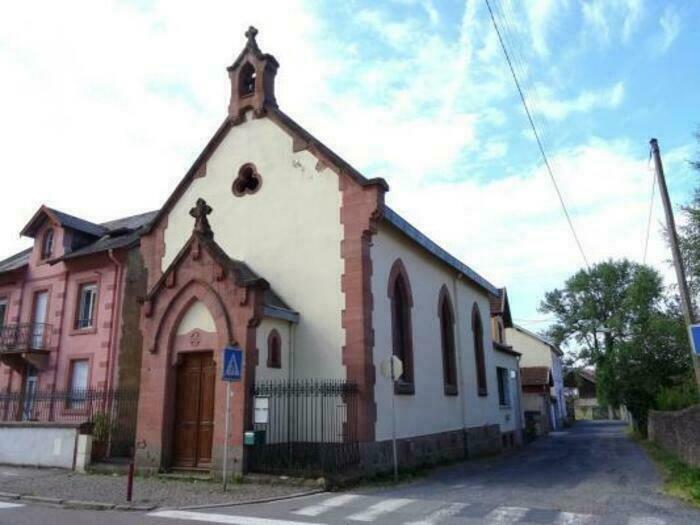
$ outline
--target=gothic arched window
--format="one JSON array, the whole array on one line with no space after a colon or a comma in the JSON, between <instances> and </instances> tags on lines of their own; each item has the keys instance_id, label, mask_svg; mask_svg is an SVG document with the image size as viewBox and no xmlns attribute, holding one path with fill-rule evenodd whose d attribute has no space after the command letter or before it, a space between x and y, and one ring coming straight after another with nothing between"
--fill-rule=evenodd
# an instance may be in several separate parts
<instances>
[{"instance_id":1,"label":"gothic arched window","mask_svg":"<svg viewBox=\"0 0 700 525\"><path fill-rule=\"evenodd\" d=\"M250 62L246 62L239 73L239 96L243 97L244 96L252 95L255 91L256 75L255 68Z\"/></svg>"},{"instance_id":2,"label":"gothic arched window","mask_svg":"<svg viewBox=\"0 0 700 525\"><path fill-rule=\"evenodd\" d=\"M472 312L472 329L474 345L477 379L478 395L483 396L488 395L487 382L484 347L484 340L483 327L480 313L477 305L475 302Z\"/></svg>"},{"instance_id":3,"label":"gothic arched window","mask_svg":"<svg viewBox=\"0 0 700 525\"><path fill-rule=\"evenodd\" d=\"M395 394L411 394L415 392L414 382L413 355L411 325L411 318L412 298L407 274L401 260L397 259L391 269L388 286L388 295L391 301L392 353L402 361L403 367L403 373L395 383Z\"/></svg>"},{"instance_id":4,"label":"gothic arched window","mask_svg":"<svg viewBox=\"0 0 700 525\"><path fill-rule=\"evenodd\" d=\"M270 333L268 337L268 351L267 366L270 368L281 368L282 364L281 361L281 339L279 334L277 330L273 329Z\"/></svg>"},{"instance_id":5,"label":"gothic arched window","mask_svg":"<svg viewBox=\"0 0 700 525\"><path fill-rule=\"evenodd\" d=\"M440 324L444 387L444 391L446 395L458 395L455 340L454 333L454 316L452 306L447 288L443 286L439 294L438 309L438 315Z\"/></svg>"}]
</instances>

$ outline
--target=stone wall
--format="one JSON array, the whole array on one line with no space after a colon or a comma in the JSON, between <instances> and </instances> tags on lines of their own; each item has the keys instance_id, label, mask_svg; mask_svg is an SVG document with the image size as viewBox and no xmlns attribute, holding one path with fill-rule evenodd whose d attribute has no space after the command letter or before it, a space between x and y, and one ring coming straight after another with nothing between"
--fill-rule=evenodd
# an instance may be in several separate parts
<instances>
[{"instance_id":1,"label":"stone wall","mask_svg":"<svg viewBox=\"0 0 700 525\"><path fill-rule=\"evenodd\" d=\"M497 454L501 451L502 441L499 425L484 426L401 439L397 440L397 455L400 468L408 468L433 465L446 461L453 461L481 456ZM361 469L367 473L390 471L393 465L392 444L391 440L360 443Z\"/></svg>"},{"instance_id":2,"label":"stone wall","mask_svg":"<svg viewBox=\"0 0 700 525\"><path fill-rule=\"evenodd\" d=\"M648 426L648 438L666 450L675 454L682 460L688 464L700 468L700 404L683 410L671 412L651 411L649 415Z\"/></svg>"}]
</instances>

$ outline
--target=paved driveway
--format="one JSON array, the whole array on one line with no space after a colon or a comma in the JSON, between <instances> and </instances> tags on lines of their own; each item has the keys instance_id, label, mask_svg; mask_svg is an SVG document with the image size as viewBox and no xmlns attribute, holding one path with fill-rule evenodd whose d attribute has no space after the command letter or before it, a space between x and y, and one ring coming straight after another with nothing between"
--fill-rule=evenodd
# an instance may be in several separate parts
<instances>
[{"instance_id":1,"label":"paved driveway","mask_svg":"<svg viewBox=\"0 0 700 525\"><path fill-rule=\"evenodd\" d=\"M200 522L258 525L358 524L467 525L555 524L561 525L647 525L700 524L700 511L661 494L661 479L656 469L640 448L626 437L624 424L605 422L581 422L569 431L557 433L510 454L442 469L421 481L392 488L368 488L347 493L325 494L266 504L214 509L194 512L162 511L146 515L108 512L75 514L69 511L26 507L0 510L0 524L82 523L121 524L178 525Z\"/></svg>"}]
</instances>

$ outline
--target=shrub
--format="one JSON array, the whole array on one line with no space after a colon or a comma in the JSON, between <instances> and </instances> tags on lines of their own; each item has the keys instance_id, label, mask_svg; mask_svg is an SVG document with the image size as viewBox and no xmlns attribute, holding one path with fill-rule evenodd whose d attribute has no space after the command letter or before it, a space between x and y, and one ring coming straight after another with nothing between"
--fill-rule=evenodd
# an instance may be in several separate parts
<instances>
[{"instance_id":1,"label":"shrub","mask_svg":"<svg viewBox=\"0 0 700 525\"><path fill-rule=\"evenodd\" d=\"M700 403L700 397L693 377L680 384L675 386L662 388L657 395L655 401L655 405L656 409L664 411L675 411L684 409L696 404Z\"/></svg>"}]
</instances>

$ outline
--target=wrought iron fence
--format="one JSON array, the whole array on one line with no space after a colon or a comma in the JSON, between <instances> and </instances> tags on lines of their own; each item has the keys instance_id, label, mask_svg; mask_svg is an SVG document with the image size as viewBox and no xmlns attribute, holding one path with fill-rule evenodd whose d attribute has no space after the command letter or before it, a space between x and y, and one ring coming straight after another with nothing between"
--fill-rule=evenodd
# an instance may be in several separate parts
<instances>
[{"instance_id":1,"label":"wrought iron fence","mask_svg":"<svg viewBox=\"0 0 700 525\"><path fill-rule=\"evenodd\" d=\"M299 473L319 475L336 472L359 463L359 446L357 437L358 403L358 390L355 384L337 380L298 380L294 381L274 381L258 383L253 387L255 444L247 446L248 466L250 471L280 474L295 474Z\"/></svg>"},{"instance_id":2,"label":"wrought iron fence","mask_svg":"<svg viewBox=\"0 0 700 525\"><path fill-rule=\"evenodd\" d=\"M127 457L131 455L135 437L138 402L138 392L130 390L88 390L49 391L31 391L0 393L0 421L32 421L39 422L88 423L92 425L93 443L93 457L98 460L107 457Z\"/></svg>"}]
</instances>

